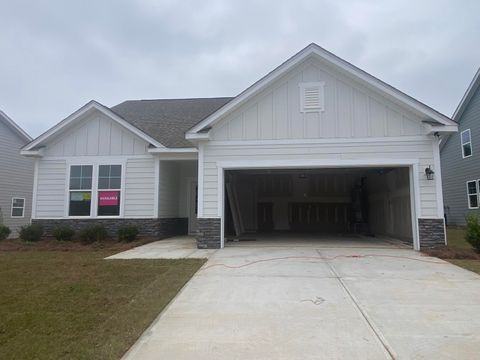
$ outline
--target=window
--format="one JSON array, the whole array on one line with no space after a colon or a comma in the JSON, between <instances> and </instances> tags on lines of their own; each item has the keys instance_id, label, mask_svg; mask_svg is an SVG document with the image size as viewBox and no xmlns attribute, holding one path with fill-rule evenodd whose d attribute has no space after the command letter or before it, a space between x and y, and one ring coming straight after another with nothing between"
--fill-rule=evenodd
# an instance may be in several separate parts
<instances>
[{"instance_id":1,"label":"window","mask_svg":"<svg viewBox=\"0 0 480 360\"><path fill-rule=\"evenodd\" d=\"M12 198L11 217L24 217L25 199L23 198Z\"/></svg>"},{"instance_id":2,"label":"window","mask_svg":"<svg viewBox=\"0 0 480 360\"><path fill-rule=\"evenodd\" d=\"M324 110L324 82L310 82L306 83L299 83L300 91L300 106L301 112L319 112Z\"/></svg>"},{"instance_id":3,"label":"window","mask_svg":"<svg viewBox=\"0 0 480 360\"><path fill-rule=\"evenodd\" d=\"M121 183L121 165L99 165L98 188L98 207L97 212L98 216L120 216L120 205Z\"/></svg>"},{"instance_id":4,"label":"window","mask_svg":"<svg viewBox=\"0 0 480 360\"><path fill-rule=\"evenodd\" d=\"M475 181L468 181L467 183L467 187L468 205L469 209L475 209L479 207L478 200L478 182L474 180Z\"/></svg>"},{"instance_id":5,"label":"window","mask_svg":"<svg viewBox=\"0 0 480 360\"><path fill-rule=\"evenodd\" d=\"M462 155L464 159L465 158L468 157L472 155L471 133L470 129L468 129L461 132Z\"/></svg>"},{"instance_id":6,"label":"window","mask_svg":"<svg viewBox=\"0 0 480 360\"><path fill-rule=\"evenodd\" d=\"M92 184L93 165L74 165L70 167L69 202L69 216L90 216L91 212Z\"/></svg>"}]
</instances>

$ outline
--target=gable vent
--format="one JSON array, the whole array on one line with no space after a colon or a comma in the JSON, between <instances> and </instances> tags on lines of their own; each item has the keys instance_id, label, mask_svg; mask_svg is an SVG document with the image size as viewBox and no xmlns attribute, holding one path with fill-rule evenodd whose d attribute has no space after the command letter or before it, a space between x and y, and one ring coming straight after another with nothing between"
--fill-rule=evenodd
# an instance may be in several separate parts
<instances>
[{"instance_id":1,"label":"gable vent","mask_svg":"<svg viewBox=\"0 0 480 360\"><path fill-rule=\"evenodd\" d=\"M307 83L299 83L300 91L300 107L302 112L318 112L324 110L324 82L311 82Z\"/></svg>"}]
</instances>

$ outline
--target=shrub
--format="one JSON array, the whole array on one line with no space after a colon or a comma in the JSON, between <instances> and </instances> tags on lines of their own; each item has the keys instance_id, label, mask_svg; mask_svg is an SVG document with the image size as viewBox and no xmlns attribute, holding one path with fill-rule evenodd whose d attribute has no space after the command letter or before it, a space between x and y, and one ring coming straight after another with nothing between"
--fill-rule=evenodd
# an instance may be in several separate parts
<instances>
[{"instance_id":1,"label":"shrub","mask_svg":"<svg viewBox=\"0 0 480 360\"><path fill-rule=\"evenodd\" d=\"M118 235L118 240L120 241L131 242L135 240L136 239L139 232L138 227L133 225L131 226L123 226L119 228L117 233Z\"/></svg>"},{"instance_id":2,"label":"shrub","mask_svg":"<svg viewBox=\"0 0 480 360\"><path fill-rule=\"evenodd\" d=\"M84 228L79 231L79 237L82 243L87 244L91 244L91 243L105 240L108 236L108 233L106 229L103 225L97 224L99 225L91 225Z\"/></svg>"},{"instance_id":3,"label":"shrub","mask_svg":"<svg viewBox=\"0 0 480 360\"><path fill-rule=\"evenodd\" d=\"M26 242L35 242L40 241L44 233L43 226L39 224L32 224L27 226L22 226L19 233L21 239Z\"/></svg>"},{"instance_id":4,"label":"shrub","mask_svg":"<svg viewBox=\"0 0 480 360\"><path fill-rule=\"evenodd\" d=\"M59 225L61 226L57 226L52 230L52 234L55 238L56 239L60 241L71 241L75 233L75 230L69 226L65 226Z\"/></svg>"},{"instance_id":5,"label":"shrub","mask_svg":"<svg viewBox=\"0 0 480 360\"><path fill-rule=\"evenodd\" d=\"M11 231L9 227L0 224L0 240L4 240L10 235Z\"/></svg>"},{"instance_id":6,"label":"shrub","mask_svg":"<svg viewBox=\"0 0 480 360\"><path fill-rule=\"evenodd\" d=\"M478 215L468 215L466 219L466 226L465 239L468 243L474 247L477 252L480 252L480 225Z\"/></svg>"}]
</instances>

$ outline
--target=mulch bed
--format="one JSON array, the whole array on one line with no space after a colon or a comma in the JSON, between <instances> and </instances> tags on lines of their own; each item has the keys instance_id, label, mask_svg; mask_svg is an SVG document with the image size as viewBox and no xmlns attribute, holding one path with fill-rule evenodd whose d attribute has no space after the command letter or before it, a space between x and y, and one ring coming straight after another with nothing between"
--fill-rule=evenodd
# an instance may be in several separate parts
<instances>
[{"instance_id":1,"label":"mulch bed","mask_svg":"<svg viewBox=\"0 0 480 360\"><path fill-rule=\"evenodd\" d=\"M422 252L430 256L439 257L437 258L446 259L470 260L480 260L480 254L472 249L454 248L456 247L441 246L443 247L437 247L435 248L422 250Z\"/></svg>"},{"instance_id":2,"label":"mulch bed","mask_svg":"<svg viewBox=\"0 0 480 360\"><path fill-rule=\"evenodd\" d=\"M121 242L114 240L107 240L100 242L96 242L92 244L83 244L78 241L61 241L51 238L47 238L37 242L27 243L18 239L9 239L0 241L0 251L8 252L9 251L100 251L109 250L118 252L123 251L158 240L154 238L143 238L130 242Z\"/></svg>"}]
</instances>

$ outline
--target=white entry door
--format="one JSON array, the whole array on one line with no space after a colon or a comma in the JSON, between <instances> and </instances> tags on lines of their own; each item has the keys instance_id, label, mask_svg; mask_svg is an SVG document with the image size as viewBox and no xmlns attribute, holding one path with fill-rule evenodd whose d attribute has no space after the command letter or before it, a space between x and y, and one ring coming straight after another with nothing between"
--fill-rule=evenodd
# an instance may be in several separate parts
<instances>
[{"instance_id":1,"label":"white entry door","mask_svg":"<svg viewBox=\"0 0 480 360\"><path fill-rule=\"evenodd\" d=\"M198 184L196 180L195 181L191 181L189 184L189 234L195 234L195 233L197 229L197 219L198 197Z\"/></svg>"}]
</instances>

